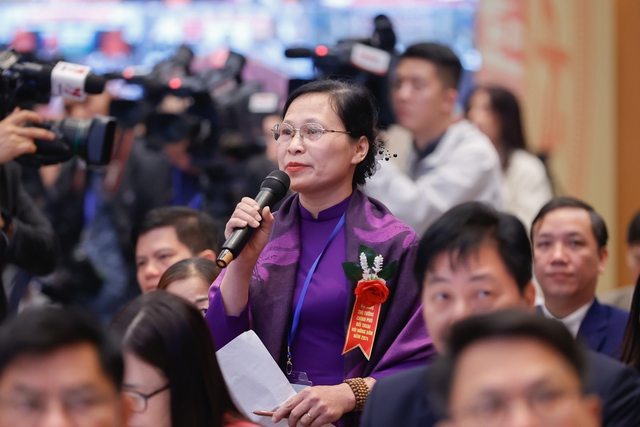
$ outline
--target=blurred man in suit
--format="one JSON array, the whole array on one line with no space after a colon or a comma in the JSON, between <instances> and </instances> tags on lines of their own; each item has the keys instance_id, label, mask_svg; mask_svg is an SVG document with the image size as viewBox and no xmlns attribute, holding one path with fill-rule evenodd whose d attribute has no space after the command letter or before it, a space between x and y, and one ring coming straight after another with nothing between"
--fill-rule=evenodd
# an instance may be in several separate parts
<instances>
[{"instance_id":1,"label":"blurred man in suit","mask_svg":"<svg viewBox=\"0 0 640 427\"><path fill-rule=\"evenodd\" d=\"M531 234L534 257L534 272L544 295L544 304L539 308L545 316L561 321L567 327L574 337L580 336L591 350L611 356L618 355L629 313L615 307L601 304L594 296L599 275L605 271L609 257L607 246L608 233L604 220L591 206L579 200L568 197L561 197L548 202L540 211L532 223Z\"/></svg>"},{"instance_id":2,"label":"blurred man in suit","mask_svg":"<svg viewBox=\"0 0 640 427\"><path fill-rule=\"evenodd\" d=\"M470 317L453 325L448 343L450 349L429 369L429 387L434 393L434 402L438 402L447 420L440 423L441 427L498 427L502 426L553 427L600 427L600 402L597 396L585 393L587 369L584 348L573 339L567 329L558 323L543 317L521 311L508 310Z\"/></svg>"}]
</instances>

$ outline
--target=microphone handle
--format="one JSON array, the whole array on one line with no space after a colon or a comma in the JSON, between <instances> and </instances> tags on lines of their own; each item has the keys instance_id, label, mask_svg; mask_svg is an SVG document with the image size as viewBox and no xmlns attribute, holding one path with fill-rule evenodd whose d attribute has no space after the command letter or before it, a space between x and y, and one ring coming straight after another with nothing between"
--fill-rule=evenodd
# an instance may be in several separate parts
<instances>
[{"instance_id":1,"label":"microphone handle","mask_svg":"<svg viewBox=\"0 0 640 427\"><path fill-rule=\"evenodd\" d=\"M256 229L248 226L234 230L224 243L221 251L216 261L217 265L221 268L225 268L231 261L237 257L252 236ZM270 188L263 188L258 194L255 199L259 206L259 213L261 214L264 207L273 204L275 200L275 194Z\"/></svg>"}]
</instances>

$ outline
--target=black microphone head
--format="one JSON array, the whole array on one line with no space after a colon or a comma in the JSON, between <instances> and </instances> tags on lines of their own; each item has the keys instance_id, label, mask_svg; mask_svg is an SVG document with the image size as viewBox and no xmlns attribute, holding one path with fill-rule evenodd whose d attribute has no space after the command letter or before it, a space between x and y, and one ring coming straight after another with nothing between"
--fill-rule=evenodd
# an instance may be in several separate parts
<instances>
[{"instance_id":1,"label":"black microphone head","mask_svg":"<svg viewBox=\"0 0 640 427\"><path fill-rule=\"evenodd\" d=\"M106 77L90 73L86 77L84 88L85 92L89 94L101 94L104 90L106 82Z\"/></svg>"},{"instance_id":2,"label":"black microphone head","mask_svg":"<svg viewBox=\"0 0 640 427\"><path fill-rule=\"evenodd\" d=\"M268 189L272 191L277 199L278 200L282 199L286 194L289 188L290 182L290 178L284 171L278 170L274 170L264 180L261 185L261 189Z\"/></svg>"},{"instance_id":3,"label":"black microphone head","mask_svg":"<svg viewBox=\"0 0 640 427\"><path fill-rule=\"evenodd\" d=\"M285 57L290 58L309 58L313 57L315 53L314 50L306 48L289 48L284 51Z\"/></svg>"}]
</instances>

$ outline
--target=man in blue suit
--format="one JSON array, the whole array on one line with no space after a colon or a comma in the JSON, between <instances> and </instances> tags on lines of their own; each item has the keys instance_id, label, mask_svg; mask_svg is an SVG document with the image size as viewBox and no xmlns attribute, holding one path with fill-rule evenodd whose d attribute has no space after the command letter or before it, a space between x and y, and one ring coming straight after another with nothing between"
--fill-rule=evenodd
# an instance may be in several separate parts
<instances>
[{"instance_id":1,"label":"man in blue suit","mask_svg":"<svg viewBox=\"0 0 640 427\"><path fill-rule=\"evenodd\" d=\"M595 297L595 291L599 275L604 272L608 259L608 253L606 245L608 237L607 229L603 219L591 206L579 200L569 197L561 197L548 202L540 211L534 220L531 229L531 239L533 243L534 263L534 272L544 294L544 304L538 309L547 317L561 321L567 327L574 337L579 336L589 349L618 358L629 313L612 306L600 304Z\"/></svg>"},{"instance_id":2,"label":"man in blue suit","mask_svg":"<svg viewBox=\"0 0 640 427\"><path fill-rule=\"evenodd\" d=\"M438 352L443 353L448 347L448 338L452 325L473 315L505 309L519 309L530 312L534 311L535 292L532 281L532 251L524 225L513 215L498 212L486 205L478 202L468 202L452 208L440 217L422 237L414 267L414 274L422 289L423 315L428 330ZM441 419L430 403L430 394L425 377L430 366L420 366L380 379L372 389L365 406L361 427L432 427ZM640 376L636 370L602 354L588 351L588 377L587 391L598 395L602 402L602 426L607 427L640 427Z\"/></svg>"}]
</instances>

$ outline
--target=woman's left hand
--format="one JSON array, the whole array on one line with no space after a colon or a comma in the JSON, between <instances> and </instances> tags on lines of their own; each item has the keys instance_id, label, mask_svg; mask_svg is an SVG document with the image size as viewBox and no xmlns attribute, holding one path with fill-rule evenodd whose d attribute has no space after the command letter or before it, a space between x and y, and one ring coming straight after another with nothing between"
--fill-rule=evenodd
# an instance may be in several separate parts
<instances>
[{"instance_id":1,"label":"woman's left hand","mask_svg":"<svg viewBox=\"0 0 640 427\"><path fill-rule=\"evenodd\" d=\"M298 422L305 427L319 427L337 420L344 414L351 411L355 408L356 401L354 393L348 384L343 383L335 386L321 386L307 387L285 402L273 415L272 420L275 423L279 422L282 418L288 415L288 425L291 427L297 426Z\"/></svg>"}]
</instances>

